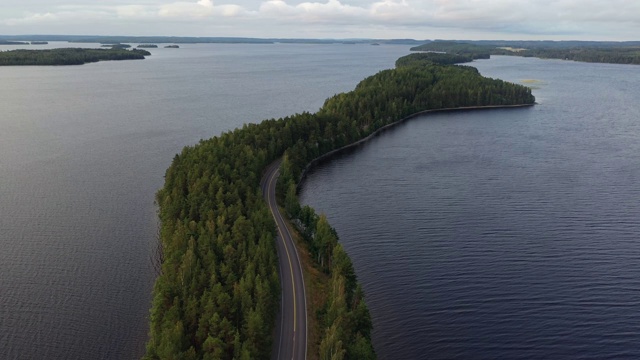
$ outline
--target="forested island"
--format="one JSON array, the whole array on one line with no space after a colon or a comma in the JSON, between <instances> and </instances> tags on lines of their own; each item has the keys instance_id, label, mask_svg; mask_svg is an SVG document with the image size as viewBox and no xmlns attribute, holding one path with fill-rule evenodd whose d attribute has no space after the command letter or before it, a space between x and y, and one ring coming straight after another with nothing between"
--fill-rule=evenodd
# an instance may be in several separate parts
<instances>
[{"instance_id":1,"label":"forested island","mask_svg":"<svg viewBox=\"0 0 640 360\"><path fill-rule=\"evenodd\" d=\"M115 60L126 60L145 59L145 56L151 55L148 51L142 50L127 50L115 48L108 49L61 48L63 49L27 50L13 50L0 52L0 66L25 65L78 65L100 61Z\"/></svg>"},{"instance_id":2,"label":"forested island","mask_svg":"<svg viewBox=\"0 0 640 360\"><path fill-rule=\"evenodd\" d=\"M158 48L158 45L154 44L141 44L136 47L138 48Z\"/></svg>"},{"instance_id":3,"label":"forested island","mask_svg":"<svg viewBox=\"0 0 640 360\"><path fill-rule=\"evenodd\" d=\"M29 43L28 42L16 41L0 40L0 45L29 45Z\"/></svg>"},{"instance_id":4,"label":"forested island","mask_svg":"<svg viewBox=\"0 0 640 360\"><path fill-rule=\"evenodd\" d=\"M503 55L568 60L599 63L640 64L640 45L636 43L605 43L591 42L587 43L573 42L533 42L519 41L511 43L505 41L494 44L485 41L481 42L436 41L410 48L413 51L443 52L454 55L467 56L473 59L487 59L492 55Z\"/></svg>"},{"instance_id":5,"label":"forested island","mask_svg":"<svg viewBox=\"0 0 640 360\"><path fill-rule=\"evenodd\" d=\"M399 59L395 69L382 71L361 81L353 91L328 98L318 113L304 113L244 126L185 148L174 159L165 176L165 184L156 195L161 223L160 236L162 260L161 271L155 283L151 315L150 334L145 359L266 359L270 358L274 323L280 297L275 223L261 194L260 180L265 167L282 157L278 193L286 211L295 222L319 272L328 280L326 293L313 295L323 298L323 305L308 312L308 316L316 318L317 336L309 340L309 358L334 359L372 359L376 358L371 341L372 322L350 259L338 241L338 235L325 218L307 206L301 208L296 195L296 188L307 165L314 159L365 138L380 129L418 112L450 108L519 105L531 105L535 100L529 88L481 76L475 68L449 64L454 58L450 55L428 55L414 54Z\"/></svg>"},{"instance_id":6,"label":"forested island","mask_svg":"<svg viewBox=\"0 0 640 360\"><path fill-rule=\"evenodd\" d=\"M126 49L131 48L131 45L127 44L124 44L119 43L115 44L102 44L101 47L108 47L114 49Z\"/></svg>"}]
</instances>

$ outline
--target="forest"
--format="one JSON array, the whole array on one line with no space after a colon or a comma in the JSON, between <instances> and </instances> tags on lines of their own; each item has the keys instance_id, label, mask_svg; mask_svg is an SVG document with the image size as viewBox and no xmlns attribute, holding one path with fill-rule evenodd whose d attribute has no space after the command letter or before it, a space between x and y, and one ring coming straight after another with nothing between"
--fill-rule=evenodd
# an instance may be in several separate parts
<instances>
[{"instance_id":1,"label":"forest","mask_svg":"<svg viewBox=\"0 0 640 360\"><path fill-rule=\"evenodd\" d=\"M124 44L119 43L115 44L101 44L101 47L105 48L120 49L126 49L131 48L131 45L127 44Z\"/></svg>"},{"instance_id":2,"label":"forest","mask_svg":"<svg viewBox=\"0 0 640 360\"><path fill-rule=\"evenodd\" d=\"M433 64L448 65L459 64L473 61L474 57L470 55L454 54L434 52L422 52L420 53L414 53L403 57L397 60L395 65L398 67L417 65L422 62L425 65Z\"/></svg>"},{"instance_id":3,"label":"forest","mask_svg":"<svg viewBox=\"0 0 640 360\"><path fill-rule=\"evenodd\" d=\"M531 104L535 101L529 88L483 77L472 67L438 64L451 57L427 58L412 55L399 59L396 69L382 71L361 81L353 91L336 95L326 100L319 112L298 114L244 126L185 148L175 156L165 175L165 183L156 196L160 220L161 270L154 287L150 321L150 334L145 359L269 359L271 351L272 333L280 297L275 223L261 194L260 181L265 166L283 157L277 192L286 211L297 226L319 269L330 277L326 304L314 314L323 330L318 342L319 354L310 354L310 358L331 359L375 359L375 353L371 341L371 319L350 258L340 244L338 235L324 216L307 206L301 208L296 192L303 170L311 160L368 136L378 129L419 111L469 106Z\"/></svg>"},{"instance_id":4,"label":"forest","mask_svg":"<svg viewBox=\"0 0 640 360\"><path fill-rule=\"evenodd\" d=\"M142 50L105 49L62 48L64 49L22 50L13 50L0 52L0 66L25 65L78 65L100 61L115 60L124 60L145 59L145 56L151 55L148 51Z\"/></svg>"},{"instance_id":5,"label":"forest","mask_svg":"<svg viewBox=\"0 0 640 360\"><path fill-rule=\"evenodd\" d=\"M0 40L0 45L27 45L31 44L29 42L19 41L18 41Z\"/></svg>"},{"instance_id":6,"label":"forest","mask_svg":"<svg viewBox=\"0 0 640 360\"><path fill-rule=\"evenodd\" d=\"M503 55L568 60L599 63L636 64L640 64L640 44L631 42L627 43L569 42L515 42L511 43L504 41L492 43L484 41L472 42L442 41L435 41L411 48L412 51L442 52L452 55L470 56L474 59L486 59L493 55Z\"/></svg>"},{"instance_id":7,"label":"forest","mask_svg":"<svg viewBox=\"0 0 640 360\"><path fill-rule=\"evenodd\" d=\"M410 48L411 51L440 52L452 55L459 55L471 57L473 59L489 59L490 55L506 55L507 53L504 49L502 51L495 46L487 45L478 45L470 43L451 41L434 41L418 46Z\"/></svg>"},{"instance_id":8,"label":"forest","mask_svg":"<svg viewBox=\"0 0 640 360\"><path fill-rule=\"evenodd\" d=\"M553 49L529 49L517 53L518 56L568 60L584 62L601 63L630 64L640 64L640 46L621 48L585 48Z\"/></svg>"}]
</instances>

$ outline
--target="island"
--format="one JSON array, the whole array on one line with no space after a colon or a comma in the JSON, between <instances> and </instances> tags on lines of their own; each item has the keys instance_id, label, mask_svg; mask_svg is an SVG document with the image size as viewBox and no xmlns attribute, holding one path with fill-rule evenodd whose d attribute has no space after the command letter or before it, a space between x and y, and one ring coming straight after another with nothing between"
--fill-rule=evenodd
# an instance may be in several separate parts
<instances>
[{"instance_id":1,"label":"island","mask_svg":"<svg viewBox=\"0 0 640 360\"><path fill-rule=\"evenodd\" d=\"M46 41L31 41L30 44L33 45L45 45L49 43Z\"/></svg>"},{"instance_id":2,"label":"island","mask_svg":"<svg viewBox=\"0 0 640 360\"><path fill-rule=\"evenodd\" d=\"M115 60L128 60L145 59L145 56L152 55L148 52L143 50L103 49L63 48L59 49L33 50L13 50L0 52L0 66L33 65L78 65L100 61Z\"/></svg>"},{"instance_id":3,"label":"island","mask_svg":"<svg viewBox=\"0 0 640 360\"><path fill-rule=\"evenodd\" d=\"M18 41L0 40L0 45L28 45L31 43L26 42Z\"/></svg>"},{"instance_id":4,"label":"island","mask_svg":"<svg viewBox=\"0 0 640 360\"><path fill-rule=\"evenodd\" d=\"M158 48L158 45L154 44L141 44L136 47L138 48Z\"/></svg>"},{"instance_id":5,"label":"island","mask_svg":"<svg viewBox=\"0 0 640 360\"><path fill-rule=\"evenodd\" d=\"M327 100L318 112L298 114L251 124L184 148L173 160L166 172L164 185L156 194L161 226L159 242L161 270L154 286L149 339L144 359L266 359L271 357L271 348L280 344L273 336L283 286L290 286L279 282L279 268L276 247L277 233L290 232L297 243L305 274L304 286L309 304L308 327L298 328L296 336L308 332L305 353L314 358L376 359L371 340L372 320L365 302L365 294L358 282L352 262L340 244L338 235L324 216L307 206L301 207L297 197L297 186L307 170L315 161L367 139L390 126L428 112L531 106L536 101L528 87L481 76L476 68L449 64L458 59L449 54L429 55L413 54L397 60L395 69L385 70L363 80L350 92L335 95ZM262 198L267 186L274 186L284 217L290 218L290 223L275 222L276 211ZM281 335L291 340L291 332Z\"/></svg>"},{"instance_id":6,"label":"island","mask_svg":"<svg viewBox=\"0 0 640 360\"><path fill-rule=\"evenodd\" d=\"M179 45L168 45L166 46L164 47L166 48L179 48Z\"/></svg>"},{"instance_id":7,"label":"island","mask_svg":"<svg viewBox=\"0 0 640 360\"><path fill-rule=\"evenodd\" d=\"M633 64L640 64L640 44L634 42L624 43L602 42L552 42L516 41L512 42L504 41L491 42L487 41L468 42L460 41L435 41L411 48L412 51L441 52L458 55L467 56L473 59L487 59L492 55L502 55L528 57L536 57L546 59L556 59L600 63Z\"/></svg>"},{"instance_id":8,"label":"island","mask_svg":"<svg viewBox=\"0 0 640 360\"><path fill-rule=\"evenodd\" d=\"M101 47L108 47L114 49L126 49L131 48L131 45L127 44L118 43L116 44L102 44Z\"/></svg>"}]
</instances>

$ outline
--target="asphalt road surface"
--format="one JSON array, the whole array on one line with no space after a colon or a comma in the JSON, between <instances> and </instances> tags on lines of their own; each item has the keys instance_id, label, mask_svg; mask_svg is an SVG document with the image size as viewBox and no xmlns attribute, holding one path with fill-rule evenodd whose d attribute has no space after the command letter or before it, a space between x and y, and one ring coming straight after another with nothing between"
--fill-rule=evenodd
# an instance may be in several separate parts
<instances>
[{"instance_id":1,"label":"asphalt road surface","mask_svg":"<svg viewBox=\"0 0 640 360\"><path fill-rule=\"evenodd\" d=\"M307 343L307 328L306 299L303 274L297 250L289 230L286 225L285 221L278 208L275 195L277 179L279 175L280 160L269 165L261 181L261 186L263 194L277 225L277 250L279 261L279 273L282 292L281 307L276 320L275 338L273 344L272 359L306 359Z\"/></svg>"}]
</instances>

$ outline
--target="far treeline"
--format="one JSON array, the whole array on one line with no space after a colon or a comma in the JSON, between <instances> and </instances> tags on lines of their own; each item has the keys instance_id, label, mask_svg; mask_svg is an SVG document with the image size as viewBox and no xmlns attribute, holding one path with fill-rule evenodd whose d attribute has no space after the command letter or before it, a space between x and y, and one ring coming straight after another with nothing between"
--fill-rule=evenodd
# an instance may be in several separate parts
<instances>
[{"instance_id":1,"label":"far treeline","mask_svg":"<svg viewBox=\"0 0 640 360\"><path fill-rule=\"evenodd\" d=\"M70 48L64 48L60 49L30 50L20 50L0 51L0 66L23 65L78 65L100 61L115 60L124 60L145 59L145 56L151 55L148 51L142 50L108 49L92 49Z\"/></svg>"},{"instance_id":2,"label":"far treeline","mask_svg":"<svg viewBox=\"0 0 640 360\"><path fill-rule=\"evenodd\" d=\"M320 337L310 346L319 350L309 358L332 359L372 359L376 357L371 341L371 319L350 258L338 242L338 235L324 217L308 207L301 208L296 195L296 186L306 165L313 159L364 138L384 126L415 113L431 109L492 105L533 104L535 100L529 88L481 76L475 68L452 65L441 65L434 61L412 55L399 59L396 69L382 71L361 81L353 91L330 97L316 114L304 113L245 126L185 148L176 156L166 172L164 186L156 195L161 223L162 266L154 287L149 340L145 359L268 359L271 353L272 337L280 296L276 247L276 226L261 193L260 180L266 166L283 156L278 192L291 218L296 219L318 269L331 277L324 307L308 314L318 320Z\"/></svg>"},{"instance_id":3,"label":"far treeline","mask_svg":"<svg viewBox=\"0 0 640 360\"><path fill-rule=\"evenodd\" d=\"M591 42L583 44L576 42L559 43L547 42L515 42L511 44L507 42L499 42L499 45L488 44L484 42L435 41L411 48L412 51L420 51L443 52L453 55L467 56L473 59L487 59L492 55L502 55L569 60L585 62L627 64L640 64L640 43L603 43Z\"/></svg>"}]
</instances>

